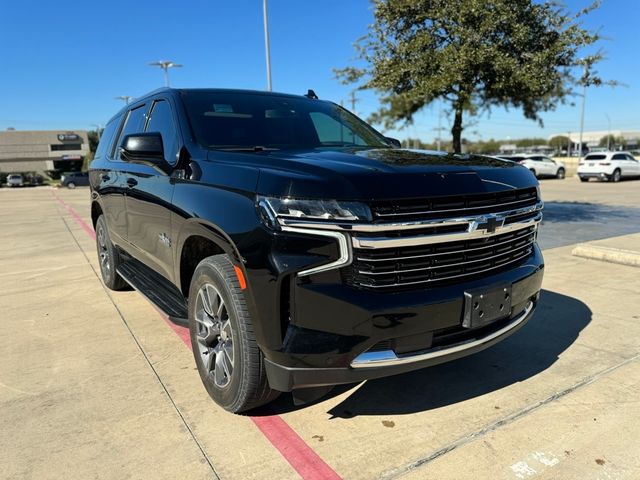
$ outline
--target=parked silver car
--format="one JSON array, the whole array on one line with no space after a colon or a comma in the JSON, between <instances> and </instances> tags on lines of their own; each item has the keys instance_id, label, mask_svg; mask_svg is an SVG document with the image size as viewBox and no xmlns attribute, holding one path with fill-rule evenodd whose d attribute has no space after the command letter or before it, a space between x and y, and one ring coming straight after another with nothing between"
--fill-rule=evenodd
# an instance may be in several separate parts
<instances>
[{"instance_id":1,"label":"parked silver car","mask_svg":"<svg viewBox=\"0 0 640 480\"><path fill-rule=\"evenodd\" d=\"M12 187L22 187L24 184L24 180L22 175L20 174L8 174L6 182L7 182L7 186Z\"/></svg>"}]
</instances>

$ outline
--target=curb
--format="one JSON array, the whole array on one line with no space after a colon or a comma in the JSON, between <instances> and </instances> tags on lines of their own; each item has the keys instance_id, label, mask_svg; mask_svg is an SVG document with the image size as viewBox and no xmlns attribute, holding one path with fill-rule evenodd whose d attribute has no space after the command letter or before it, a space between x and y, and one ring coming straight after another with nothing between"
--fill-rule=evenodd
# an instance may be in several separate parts
<instances>
[{"instance_id":1,"label":"curb","mask_svg":"<svg viewBox=\"0 0 640 480\"><path fill-rule=\"evenodd\" d=\"M575 256L630 266L640 267L640 252L587 244L578 244L572 251L572 255Z\"/></svg>"}]
</instances>

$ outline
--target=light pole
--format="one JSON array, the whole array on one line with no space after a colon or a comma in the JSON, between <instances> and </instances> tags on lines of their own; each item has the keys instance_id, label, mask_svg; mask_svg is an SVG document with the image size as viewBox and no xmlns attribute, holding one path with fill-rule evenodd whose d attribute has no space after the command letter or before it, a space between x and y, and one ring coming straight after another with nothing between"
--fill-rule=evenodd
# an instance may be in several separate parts
<instances>
[{"instance_id":1,"label":"light pole","mask_svg":"<svg viewBox=\"0 0 640 480\"><path fill-rule=\"evenodd\" d=\"M113 97L117 100L121 100L124 101L125 105L128 105L129 102L134 99L134 97L126 95L121 95L123 96L119 96Z\"/></svg>"},{"instance_id":2,"label":"light pole","mask_svg":"<svg viewBox=\"0 0 640 480\"><path fill-rule=\"evenodd\" d=\"M607 146L607 151L610 151L611 132L611 121L609 115L605 113L605 115L608 121L608 127Z\"/></svg>"},{"instance_id":3,"label":"light pole","mask_svg":"<svg viewBox=\"0 0 640 480\"><path fill-rule=\"evenodd\" d=\"M266 65L267 85L267 91L272 91L271 69L270 52L269 30L268 27L268 19L267 0L263 0L263 14L264 28L265 50Z\"/></svg>"},{"instance_id":4,"label":"light pole","mask_svg":"<svg viewBox=\"0 0 640 480\"><path fill-rule=\"evenodd\" d=\"M583 92L582 93L581 115L580 124L579 145L578 152L578 158L582 158L583 140L584 120L586 97L586 93L588 77L588 64L585 63L584 69L584 73L582 79Z\"/></svg>"},{"instance_id":5,"label":"light pole","mask_svg":"<svg viewBox=\"0 0 640 480\"><path fill-rule=\"evenodd\" d=\"M95 126L96 128L96 129L98 140L99 143L101 137L101 133L102 125L100 124L91 124L91 126Z\"/></svg>"},{"instance_id":6,"label":"light pole","mask_svg":"<svg viewBox=\"0 0 640 480\"><path fill-rule=\"evenodd\" d=\"M165 82L165 86L168 87L170 86L168 69L172 68L176 68L181 67L184 65L175 63L171 61L159 60L161 61L153 62L149 63L150 66L154 66L158 67L162 69L164 73Z\"/></svg>"}]
</instances>

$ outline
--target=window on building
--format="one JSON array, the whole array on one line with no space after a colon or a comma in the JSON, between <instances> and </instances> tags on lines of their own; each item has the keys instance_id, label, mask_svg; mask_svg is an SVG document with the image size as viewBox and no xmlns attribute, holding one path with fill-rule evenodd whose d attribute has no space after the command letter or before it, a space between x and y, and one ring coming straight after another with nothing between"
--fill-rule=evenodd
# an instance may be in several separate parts
<instances>
[{"instance_id":1,"label":"window on building","mask_svg":"<svg viewBox=\"0 0 640 480\"><path fill-rule=\"evenodd\" d=\"M51 151L68 151L79 150L83 149L81 144L52 144L50 145Z\"/></svg>"}]
</instances>

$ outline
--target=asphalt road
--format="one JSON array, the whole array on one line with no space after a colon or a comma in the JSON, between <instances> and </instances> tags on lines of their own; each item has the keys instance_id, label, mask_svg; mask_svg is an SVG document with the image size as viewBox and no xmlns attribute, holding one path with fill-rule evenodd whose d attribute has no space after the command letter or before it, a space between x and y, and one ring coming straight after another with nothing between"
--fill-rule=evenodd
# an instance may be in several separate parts
<instances>
[{"instance_id":1,"label":"asphalt road","mask_svg":"<svg viewBox=\"0 0 640 480\"><path fill-rule=\"evenodd\" d=\"M544 217L538 239L541 248L547 249L628 234L640 232L640 180L628 181L612 184L597 182L581 183L575 177L562 180L541 180L542 197L545 202Z\"/></svg>"}]
</instances>

